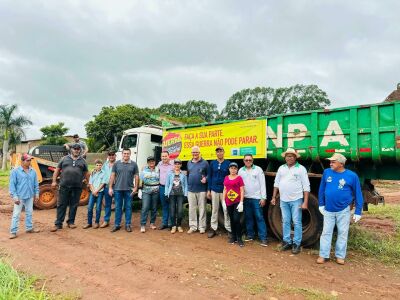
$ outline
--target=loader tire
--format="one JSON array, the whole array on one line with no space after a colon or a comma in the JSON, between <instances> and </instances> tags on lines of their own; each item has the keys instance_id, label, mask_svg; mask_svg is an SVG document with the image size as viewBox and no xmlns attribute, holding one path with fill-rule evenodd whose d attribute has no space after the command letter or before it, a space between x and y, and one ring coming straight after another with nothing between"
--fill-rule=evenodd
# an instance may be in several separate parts
<instances>
[{"instance_id":1,"label":"loader tire","mask_svg":"<svg viewBox=\"0 0 400 300\"><path fill-rule=\"evenodd\" d=\"M35 202L34 203L35 208L46 210L44 209L51 209L55 207L56 207L57 203L58 196L58 192L57 190L52 188L51 184L47 183L49 184L43 184L39 186L39 201Z\"/></svg>"},{"instance_id":2,"label":"loader tire","mask_svg":"<svg viewBox=\"0 0 400 300\"><path fill-rule=\"evenodd\" d=\"M303 236L302 237L302 245L306 247L315 245L318 241L321 233L322 232L323 218L319 211L318 200L316 196L310 193L309 197L308 208L307 210L303 210L302 217ZM283 233L282 226L282 218L280 206L280 201L278 197L276 200L276 205L269 205L268 213L268 217L270 228L273 234L280 240L282 240ZM292 229L292 235L293 233L293 227Z\"/></svg>"}]
</instances>

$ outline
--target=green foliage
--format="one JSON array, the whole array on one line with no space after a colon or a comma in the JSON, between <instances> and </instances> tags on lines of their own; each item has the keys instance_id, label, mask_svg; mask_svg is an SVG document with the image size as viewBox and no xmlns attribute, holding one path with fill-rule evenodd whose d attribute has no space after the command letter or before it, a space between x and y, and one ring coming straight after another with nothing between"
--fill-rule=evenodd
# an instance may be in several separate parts
<instances>
[{"instance_id":1,"label":"green foliage","mask_svg":"<svg viewBox=\"0 0 400 300\"><path fill-rule=\"evenodd\" d=\"M103 107L99 114L94 116L94 119L85 124L85 127L88 138L94 138L96 145L95 149L97 150L102 147L108 148L114 145L114 137L115 135L119 141L121 138L124 130L131 128L139 127L148 124L161 125L161 122L151 118L151 114L155 113L155 110L147 108L139 108L131 104L127 104L114 107L113 106Z\"/></svg>"},{"instance_id":2,"label":"green foliage","mask_svg":"<svg viewBox=\"0 0 400 300\"><path fill-rule=\"evenodd\" d=\"M90 137L86 139L86 143L91 152L96 153L101 152L106 150L106 146L102 144L102 141L99 141L92 137Z\"/></svg>"},{"instance_id":3,"label":"green foliage","mask_svg":"<svg viewBox=\"0 0 400 300\"><path fill-rule=\"evenodd\" d=\"M48 145L61 145L65 144L68 140L63 136L68 132L69 128L64 127L64 123L62 122L57 123L59 124L54 124L43 127L39 130L42 132L42 140L44 140L41 144Z\"/></svg>"},{"instance_id":4,"label":"green foliage","mask_svg":"<svg viewBox=\"0 0 400 300\"><path fill-rule=\"evenodd\" d=\"M7 188L9 184L9 180L10 170L6 170L4 171L0 170L0 187L5 188Z\"/></svg>"},{"instance_id":5,"label":"green foliage","mask_svg":"<svg viewBox=\"0 0 400 300\"><path fill-rule=\"evenodd\" d=\"M232 95L229 99L219 118L223 120L230 120L250 118L301 111L318 109L322 108L330 104L330 100L327 98L327 94L315 85L296 85L286 88L282 88L274 89L270 87L257 87L253 89L244 89Z\"/></svg>"},{"instance_id":6,"label":"green foliage","mask_svg":"<svg viewBox=\"0 0 400 300\"><path fill-rule=\"evenodd\" d=\"M218 116L218 110L216 104L201 100L191 100L182 104L176 103L162 104L158 109L159 112L165 115L183 120L185 124L201 123L205 121L208 122L214 121Z\"/></svg>"}]
</instances>

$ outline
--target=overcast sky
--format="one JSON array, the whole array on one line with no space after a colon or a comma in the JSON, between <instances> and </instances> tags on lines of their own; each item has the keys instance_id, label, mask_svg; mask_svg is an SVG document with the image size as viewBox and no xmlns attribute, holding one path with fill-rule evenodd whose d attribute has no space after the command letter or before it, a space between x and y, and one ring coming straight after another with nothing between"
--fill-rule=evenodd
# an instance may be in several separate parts
<instances>
[{"instance_id":1,"label":"overcast sky","mask_svg":"<svg viewBox=\"0 0 400 300\"><path fill-rule=\"evenodd\" d=\"M167 102L184 102L191 99L215 102L221 110L229 97L238 90L259 86L284 87L296 84L316 84L328 94L333 107L380 102L392 91L400 80L400 29L399 22L400 0L373 1L199 1L132 1L65 1L10 1L0 0L0 104L18 103L20 113L29 116L34 123L27 131L28 138L40 137L39 127L63 121L70 129L69 134L77 133L86 136L84 124L100 111L101 107L128 103L143 107L156 107Z\"/></svg>"}]
</instances>

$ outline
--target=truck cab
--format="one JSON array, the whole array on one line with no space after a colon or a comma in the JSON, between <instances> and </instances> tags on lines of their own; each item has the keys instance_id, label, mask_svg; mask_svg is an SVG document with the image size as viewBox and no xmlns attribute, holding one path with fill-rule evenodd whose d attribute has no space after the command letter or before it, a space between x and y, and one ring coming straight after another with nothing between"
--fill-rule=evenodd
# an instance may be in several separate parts
<instances>
[{"instance_id":1,"label":"truck cab","mask_svg":"<svg viewBox=\"0 0 400 300\"><path fill-rule=\"evenodd\" d=\"M136 128L129 129L124 131L116 154L117 156L117 160L122 160L122 152L124 148L129 148L131 151L131 160L135 161L141 170L147 163L147 156L155 156L157 163L160 159L161 152L162 146L162 128L154 125L146 125Z\"/></svg>"}]
</instances>

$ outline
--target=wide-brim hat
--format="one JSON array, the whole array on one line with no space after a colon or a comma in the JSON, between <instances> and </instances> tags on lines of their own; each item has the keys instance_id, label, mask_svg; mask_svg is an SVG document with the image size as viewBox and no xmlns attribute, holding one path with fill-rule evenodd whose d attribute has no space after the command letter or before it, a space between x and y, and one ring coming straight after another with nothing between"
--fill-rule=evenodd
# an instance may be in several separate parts
<instances>
[{"instance_id":1,"label":"wide-brim hat","mask_svg":"<svg viewBox=\"0 0 400 300\"><path fill-rule=\"evenodd\" d=\"M287 148L287 150L281 154L283 158L284 157L288 154L294 154L298 159L300 156L299 152L298 154L297 151L295 149L291 148Z\"/></svg>"},{"instance_id":2,"label":"wide-brim hat","mask_svg":"<svg viewBox=\"0 0 400 300\"><path fill-rule=\"evenodd\" d=\"M338 161L340 163L345 164L347 159L346 158L345 156L339 153L336 153L331 156L333 157L327 158L327 160L334 161Z\"/></svg>"}]
</instances>

